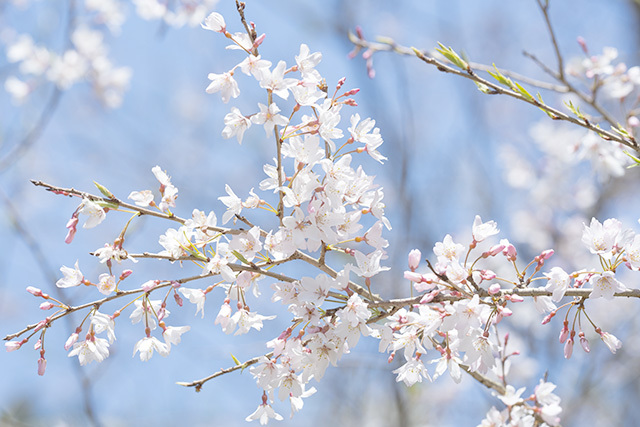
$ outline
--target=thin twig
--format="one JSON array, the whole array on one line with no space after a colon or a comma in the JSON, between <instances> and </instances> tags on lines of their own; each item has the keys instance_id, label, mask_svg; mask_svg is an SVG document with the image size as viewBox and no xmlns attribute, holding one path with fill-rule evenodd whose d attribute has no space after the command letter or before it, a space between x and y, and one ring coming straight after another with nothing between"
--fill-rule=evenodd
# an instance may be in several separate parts
<instances>
[{"instance_id":1,"label":"thin twig","mask_svg":"<svg viewBox=\"0 0 640 427\"><path fill-rule=\"evenodd\" d=\"M548 0L544 1L544 5L542 0L537 0L538 5L542 12L551 40L558 64L558 71L557 73L559 80L563 81L565 80L564 71L563 57L560 51L558 43L550 19L549 12L549 8L550 4Z\"/></svg>"},{"instance_id":2,"label":"thin twig","mask_svg":"<svg viewBox=\"0 0 640 427\"><path fill-rule=\"evenodd\" d=\"M273 355L273 351L262 356L255 357L246 361L245 362L228 368L222 369L211 375L196 381L190 382L178 382L175 384L187 387L194 387L198 393L201 389L203 384L217 377L227 373L233 372L237 370L244 369L252 365L257 363L262 357L271 358Z\"/></svg>"}]
</instances>

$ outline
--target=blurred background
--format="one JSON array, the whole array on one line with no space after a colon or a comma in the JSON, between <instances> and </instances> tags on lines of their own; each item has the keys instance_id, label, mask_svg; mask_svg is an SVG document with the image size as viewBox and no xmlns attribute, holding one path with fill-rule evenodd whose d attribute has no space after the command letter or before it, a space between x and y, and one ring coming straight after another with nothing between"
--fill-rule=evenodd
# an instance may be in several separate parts
<instances>
[{"instance_id":1,"label":"blurred background","mask_svg":"<svg viewBox=\"0 0 640 427\"><path fill-rule=\"evenodd\" d=\"M78 262L85 276L96 277L105 270L89 253L113 241L129 217L112 213L97 229L79 229L73 244L65 245L66 225L78 202L32 186L30 179L96 193L95 180L124 200L131 191L158 188L150 168L160 164L180 191L175 214L187 218L194 208L222 215L225 182L243 197L265 177L261 167L273 158L273 145L256 126L247 132L242 145L222 139L223 117L233 105L250 111L265 95L239 76L242 96L224 105L218 95L206 95L207 74L227 71L244 58L237 52L223 50L228 41L198 25L214 9L224 15L230 32L242 31L233 1L175 1L160 7L153 1L7 0L0 2L0 102L0 243L0 334L4 337L44 318L38 300L24 290L29 285L78 304L96 296L76 287L62 294L55 286L60 266ZM431 248L447 234L468 245L475 214L499 223L501 235L517 245L523 263L548 247L557 250L550 263L572 271L596 263L579 242L583 223L615 217L638 232L637 169L618 177L594 172L594 165L576 155L587 133L551 121L540 111L511 99L481 94L471 82L438 72L415 59L382 52L374 56L375 79L369 79L363 58L350 59L347 32L359 25L368 40L384 35L401 44L431 51L439 41L476 61L552 82L539 66L522 54L528 51L554 70L558 65L545 23L536 1L463 1L248 1L245 14L267 38L260 49L263 58L292 64L302 42L324 55L318 68L331 89L342 76L347 78L346 88L360 87L358 114L374 118L386 143L379 149L389 160L383 165L365 158L364 167L385 188L386 213L393 225L387 263L394 273L377 276L373 289L389 297L407 296L409 285L400 280L408 251L416 247L433 260ZM33 342L14 353L0 352L0 426L246 425L244 418L259 406L261 393L248 371L226 375L206 384L200 393L176 385L176 381L193 381L233 364L231 353L241 361L266 352L265 341L286 328L286 312L277 304L254 302L260 313L284 315L243 337L226 336L213 322L223 295L213 292L206 303L206 318L193 317L195 306L170 307L172 324L193 326L167 360L156 355L146 364L130 354L144 332L140 325L129 325L127 310L119 320L111 356L105 362L82 367L61 348L84 314L59 322L46 333L47 373L39 378ZM634 425L638 418L640 336L636 301L589 303L590 318L623 340L623 347L613 356L590 328L584 328L591 343L591 355L577 348L567 361L557 340L563 317L541 327L542 316L523 303L504 331L511 331L509 350L522 353L513 359L509 380L529 394L545 374L562 400L564 426ZM409 388L397 383L385 355L377 353L378 341L363 338L358 347L328 372L300 414L290 420L288 404L274 406L285 417L282 426L447 426L478 425L492 405L502 404L468 377L457 386L447 377ZM640 65L640 7L632 0L551 1L550 15L564 59L584 56L576 38L584 37L591 53L599 55L607 45L619 49L614 64ZM98 66L74 77L74 55L65 57L66 66L37 76L38 60L27 73L20 58L26 33L41 50L36 56L45 64L49 54L61 56L75 47L99 58ZM135 222L127 240L129 252L160 251L156 238L172 225L148 218ZM179 265L150 260L135 265L135 281L187 276ZM564 97L542 90L546 102L561 109ZM602 101L616 118L624 109L619 102ZM629 275L624 284L637 288L637 276Z\"/></svg>"}]
</instances>

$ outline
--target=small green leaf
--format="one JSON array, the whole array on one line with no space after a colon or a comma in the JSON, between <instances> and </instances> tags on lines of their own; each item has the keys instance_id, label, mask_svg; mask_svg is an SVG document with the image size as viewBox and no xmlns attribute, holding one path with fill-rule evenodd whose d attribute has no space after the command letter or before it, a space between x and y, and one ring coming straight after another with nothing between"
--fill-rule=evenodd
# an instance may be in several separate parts
<instances>
[{"instance_id":1,"label":"small green leaf","mask_svg":"<svg viewBox=\"0 0 640 427\"><path fill-rule=\"evenodd\" d=\"M435 49L456 66L464 71L468 71L469 67L468 63L461 58L451 47L445 47L442 43L438 43L440 47Z\"/></svg>"},{"instance_id":2,"label":"small green leaf","mask_svg":"<svg viewBox=\"0 0 640 427\"><path fill-rule=\"evenodd\" d=\"M573 105L572 101L567 101L569 102L565 102L565 104L570 111L575 114L578 118L583 119L585 119L585 117L578 107Z\"/></svg>"},{"instance_id":3,"label":"small green leaf","mask_svg":"<svg viewBox=\"0 0 640 427\"><path fill-rule=\"evenodd\" d=\"M487 94L491 93L492 89L486 85L482 83L475 81L474 82L478 88L478 90L482 92L483 93Z\"/></svg>"},{"instance_id":4,"label":"small green leaf","mask_svg":"<svg viewBox=\"0 0 640 427\"><path fill-rule=\"evenodd\" d=\"M493 64L494 70L495 68L495 73L490 71L488 72L495 80L504 85L515 91L517 91L517 89L515 85L511 79L503 75L497 68L495 64Z\"/></svg>"},{"instance_id":5,"label":"small green leaf","mask_svg":"<svg viewBox=\"0 0 640 427\"><path fill-rule=\"evenodd\" d=\"M543 112L547 114L550 118L555 120L556 118L556 116L550 112L543 108L539 107ZM541 93L537 93L537 99L540 104L545 105L546 105L543 100L540 94Z\"/></svg>"},{"instance_id":6,"label":"small green leaf","mask_svg":"<svg viewBox=\"0 0 640 427\"><path fill-rule=\"evenodd\" d=\"M230 354L233 360L236 365L240 365L242 363L232 354Z\"/></svg>"},{"instance_id":7,"label":"small green leaf","mask_svg":"<svg viewBox=\"0 0 640 427\"><path fill-rule=\"evenodd\" d=\"M234 256L243 263L248 265L250 264L248 260L246 260L246 258L236 250L232 250L234 251L231 251Z\"/></svg>"},{"instance_id":8,"label":"small green leaf","mask_svg":"<svg viewBox=\"0 0 640 427\"><path fill-rule=\"evenodd\" d=\"M115 198L115 197L107 188L100 184L95 181L94 180L94 184L103 195L108 198Z\"/></svg>"},{"instance_id":9,"label":"small green leaf","mask_svg":"<svg viewBox=\"0 0 640 427\"><path fill-rule=\"evenodd\" d=\"M624 151L625 154L631 158L634 162L635 163L627 167L628 168L630 168L640 166L640 159L634 156L627 151Z\"/></svg>"},{"instance_id":10,"label":"small green leaf","mask_svg":"<svg viewBox=\"0 0 640 427\"><path fill-rule=\"evenodd\" d=\"M530 101L534 101L535 99L526 89L519 84L520 83L515 82L518 92Z\"/></svg>"},{"instance_id":11,"label":"small green leaf","mask_svg":"<svg viewBox=\"0 0 640 427\"><path fill-rule=\"evenodd\" d=\"M98 200L94 202L100 206L100 207L109 209L114 210L118 209L119 205L116 203L105 201Z\"/></svg>"},{"instance_id":12,"label":"small green leaf","mask_svg":"<svg viewBox=\"0 0 640 427\"><path fill-rule=\"evenodd\" d=\"M624 137L631 139L633 139L633 136L619 123L618 122L617 127L613 127L610 129L616 133Z\"/></svg>"}]
</instances>

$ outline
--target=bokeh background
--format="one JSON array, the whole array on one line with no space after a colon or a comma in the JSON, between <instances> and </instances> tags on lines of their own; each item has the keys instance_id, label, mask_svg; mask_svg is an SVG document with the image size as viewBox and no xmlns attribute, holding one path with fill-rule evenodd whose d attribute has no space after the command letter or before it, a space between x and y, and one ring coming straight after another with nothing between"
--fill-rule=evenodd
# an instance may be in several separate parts
<instances>
[{"instance_id":1,"label":"bokeh background","mask_svg":"<svg viewBox=\"0 0 640 427\"><path fill-rule=\"evenodd\" d=\"M420 248L426 257L447 232L467 244L475 214L498 222L502 236L517 244L523 261L552 246L557 251L552 264L575 270L595 262L578 243L583 221L616 217L638 231L637 169L619 178L596 176L590 163L558 157L557 149L579 143L585 133L550 122L542 112L509 99L481 94L471 82L441 73L416 60L382 52L374 56L375 79L369 79L362 58L349 59L348 31L360 26L368 39L385 35L404 45L433 50L439 41L467 54L471 60L551 81L522 51L527 50L554 69L555 53L536 1L335 1L247 1L246 15L267 37L260 50L264 58L292 64L302 42L324 55L318 68L332 88L340 77L347 77L346 87L360 87L358 113L375 118L385 142L380 151L390 159L383 165L364 159L365 170L385 188L387 215L392 223L388 263L394 272L377 279L376 290L387 296L406 296L409 287L400 280L409 249ZM78 262L86 276L95 277L105 271L88 253L113 240L128 218L114 213L95 230L80 229L72 245L64 244L65 225L78 202L33 187L31 179L93 192L95 180L123 199L132 191L158 187L150 168L160 164L180 190L176 214L185 217L195 208L222 214L225 182L243 196L263 178L262 165L272 161L273 144L257 126L247 132L242 146L222 139L223 117L234 104L245 112L265 96L239 79L243 96L224 105L218 95L206 95L207 73L223 73L243 59L237 52L224 51L225 38L195 26L146 17L145 2L104 2L121 5L125 20L116 32L105 27L88 0L17 0L0 2L0 82L19 74L18 66L7 59L8 48L20 34L29 33L36 43L60 54L70 48L70 33L83 24L102 31L112 64L130 69L131 77L118 108L108 108L86 80L60 92L52 83L33 81L34 89L21 103L0 90L0 243L0 335L5 336L45 317L25 287L34 285L54 295L60 266ZM172 324L193 326L167 360L156 355L146 364L131 355L135 342L143 336L142 326L128 324L128 311L120 318L110 359L81 368L61 347L81 319L79 315L48 330L46 340L48 367L44 378L36 375L37 352L28 344L14 353L0 352L0 424L25 426L238 425L259 405L261 394L248 372L227 375L206 384L199 394L174 382L196 380L232 363L231 353L241 361L266 352L265 342L286 327L286 316L267 323L264 330L240 337L226 336L212 323L223 295L215 293L208 299L205 318L193 317L194 306L170 307ZM570 361L562 358L562 347L557 341L562 319L541 327L541 316L523 306L510 323L510 350L519 350L510 377L516 386L527 386L526 396L544 375L559 386L555 391L563 398L563 425L631 425L640 418L639 395L637 301L619 301L591 305L593 318L624 341L623 349L613 356L591 331L591 355L576 348ZM362 339L360 346L329 371L301 412L290 421L288 405L275 405L287 426L354 425L365 426L454 426L479 424L489 407L501 403L468 377L458 386L447 377L408 389L396 383L385 355L378 354L375 340ZM551 18L565 59L582 55L576 37L584 37L594 55L608 45L619 48L618 62L640 65L640 6L631 0L551 1ZM161 250L156 238L172 225L146 218L136 223L127 242L133 252ZM135 265L135 280L187 275L178 265L149 260ZM242 31L233 1L221 0L206 6L223 14L231 31ZM71 289L63 297L79 304L93 297L82 289ZM281 307L255 302L262 314L285 314ZM563 97L542 91L548 104L562 106ZM198 2L167 2L174 11ZM629 275L626 286L637 287L637 276ZM605 103L615 116L620 106Z\"/></svg>"}]
</instances>

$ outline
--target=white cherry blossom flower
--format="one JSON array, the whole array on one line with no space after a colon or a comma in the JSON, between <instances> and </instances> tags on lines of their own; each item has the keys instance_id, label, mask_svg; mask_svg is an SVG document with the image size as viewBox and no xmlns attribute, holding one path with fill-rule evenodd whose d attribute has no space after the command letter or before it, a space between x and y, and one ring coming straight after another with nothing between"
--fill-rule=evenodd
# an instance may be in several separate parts
<instances>
[{"instance_id":1,"label":"white cherry blossom flower","mask_svg":"<svg viewBox=\"0 0 640 427\"><path fill-rule=\"evenodd\" d=\"M106 218L106 214L104 210L101 206L94 202L88 199L83 199L78 212L85 215L89 217L84 224L83 228L89 229L94 227L98 225Z\"/></svg>"},{"instance_id":2,"label":"white cherry blossom flower","mask_svg":"<svg viewBox=\"0 0 640 427\"><path fill-rule=\"evenodd\" d=\"M64 276L64 277L56 282L56 286L60 288L65 288L72 287L80 285L83 281L84 277L81 271L79 269L78 262L77 260L73 268L62 266L60 269Z\"/></svg>"},{"instance_id":3,"label":"white cherry blossom flower","mask_svg":"<svg viewBox=\"0 0 640 427\"><path fill-rule=\"evenodd\" d=\"M204 318L204 306L206 299L206 295L203 290L199 289L194 289L190 288L180 287L178 290L182 295L188 299L191 303L196 304L196 316L200 312L202 312L201 316Z\"/></svg>"},{"instance_id":4,"label":"white cherry blossom flower","mask_svg":"<svg viewBox=\"0 0 640 427\"><path fill-rule=\"evenodd\" d=\"M210 94L220 92L223 103L228 103L231 98L236 98L239 96L240 92L238 85L233 76L233 70L222 74L209 73L208 77L211 82L206 89L206 92Z\"/></svg>"},{"instance_id":5,"label":"white cherry blossom flower","mask_svg":"<svg viewBox=\"0 0 640 427\"><path fill-rule=\"evenodd\" d=\"M293 78L285 78L286 64L284 61L279 61L275 68L269 72L265 72L261 81L259 82L261 87L272 91L272 93L283 99L288 99L289 93L289 89L297 84L297 80Z\"/></svg>"},{"instance_id":6,"label":"white cherry blossom flower","mask_svg":"<svg viewBox=\"0 0 640 427\"><path fill-rule=\"evenodd\" d=\"M606 299L613 299L615 292L621 292L627 289L624 285L615 278L615 274L609 270L599 275L594 275L589 281L593 287L593 290L590 295L590 298L598 298L602 297Z\"/></svg>"},{"instance_id":7,"label":"white cherry blossom flower","mask_svg":"<svg viewBox=\"0 0 640 427\"><path fill-rule=\"evenodd\" d=\"M243 73L247 75L252 75L259 81L263 79L267 75L272 64L270 61L262 59L260 55L256 56L252 55L249 55L238 65Z\"/></svg>"},{"instance_id":8,"label":"white cherry blossom flower","mask_svg":"<svg viewBox=\"0 0 640 427\"><path fill-rule=\"evenodd\" d=\"M552 291L552 298L554 302L560 301L563 297L571 282L571 278L562 268L558 267L553 267L549 273L543 274L549 279L545 288L548 291Z\"/></svg>"},{"instance_id":9,"label":"white cherry blossom flower","mask_svg":"<svg viewBox=\"0 0 640 427\"><path fill-rule=\"evenodd\" d=\"M139 300L134 301L135 308L129 317L133 325L134 324L141 322L144 318L146 326L147 324L152 331L157 327L156 316L162 307L162 300L152 300L143 302ZM164 314L163 319L169 316L170 312L169 310L163 309ZM180 288L181 290L185 288Z\"/></svg>"},{"instance_id":10,"label":"white cherry blossom flower","mask_svg":"<svg viewBox=\"0 0 640 427\"><path fill-rule=\"evenodd\" d=\"M73 343L73 349L69 352L68 357L78 356L79 363L83 366L94 361L98 362L102 362L105 358L109 356L109 344L106 339L100 338L95 338L94 336L90 336L85 341Z\"/></svg>"},{"instance_id":11,"label":"white cherry blossom flower","mask_svg":"<svg viewBox=\"0 0 640 427\"><path fill-rule=\"evenodd\" d=\"M490 221L483 223L480 216L476 215L474 220L472 233L474 241L480 242L491 236L499 233L499 230L495 221Z\"/></svg>"},{"instance_id":12,"label":"white cherry blossom flower","mask_svg":"<svg viewBox=\"0 0 640 427\"><path fill-rule=\"evenodd\" d=\"M268 107L261 103L258 104L260 111L252 116L251 115L251 120L254 124L263 125L264 127L266 136L268 137L273 134L274 126L286 126L290 121L285 117L279 114L280 110L275 103L271 103Z\"/></svg>"},{"instance_id":13,"label":"white cherry blossom flower","mask_svg":"<svg viewBox=\"0 0 640 427\"><path fill-rule=\"evenodd\" d=\"M114 320L111 316L95 311L91 317L91 324L95 333L99 334L106 331L108 338L110 344L116 340L115 333L115 324Z\"/></svg>"},{"instance_id":14,"label":"white cherry blossom flower","mask_svg":"<svg viewBox=\"0 0 640 427\"><path fill-rule=\"evenodd\" d=\"M322 80L319 72L314 68L318 65L322 58L322 54L319 52L310 53L309 47L305 44L301 44L300 47L299 55L295 56L295 59L298 67L298 71L302 74L303 79L318 82Z\"/></svg>"},{"instance_id":15,"label":"white cherry blossom flower","mask_svg":"<svg viewBox=\"0 0 640 427\"><path fill-rule=\"evenodd\" d=\"M238 108L232 106L231 112L225 115L224 120L225 127L223 128L222 135L224 139L230 139L235 135L240 145L243 139L244 133L251 125L251 120L243 115Z\"/></svg>"},{"instance_id":16,"label":"white cherry blossom flower","mask_svg":"<svg viewBox=\"0 0 640 427\"><path fill-rule=\"evenodd\" d=\"M426 368L420 359L414 358L407 362L399 368L391 372L397 374L396 381L397 382L403 381L408 388L418 382L422 382L423 377L431 381L431 377L430 377Z\"/></svg>"},{"instance_id":17,"label":"white cherry blossom flower","mask_svg":"<svg viewBox=\"0 0 640 427\"><path fill-rule=\"evenodd\" d=\"M280 414L276 413L272 407L266 403L259 405L257 409L253 413L246 417L245 421L249 422L255 420L259 420L261 425L267 425L270 419L272 418L278 421L283 420L283 418Z\"/></svg>"},{"instance_id":18,"label":"white cherry blossom flower","mask_svg":"<svg viewBox=\"0 0 640 427\"><path fill-rule=\"evenodd\" d=\"M128 199L133 200L136 205L142 207L147 207L154 201L154 197L153 193L149 190L145 190L141 191L134 191L129 194Z\"/></svg>"},{"instance_id":19,"label":"white cherry blossom flower","mask_svg":"<svg viewBox=\"0 0 640 427\"><path fill-rule=\"evenodd\" d=\"M99 282L97 285L99 292L105 295L109 295L115 290L116 286L116 281L113 275L106 273L104 273L99 276Z\"/></svg>"},{"instance_id":20,"label":"white cherry blossom flower","mask_svg":"<svg viewBox=\"0 0 640 427\"><path fill-rule=\"evenodd\" d=\"M353 272L362 277L369 278L383 271L387 271L391 267L384 267L380 265L384 251L379 249L365 256L361 251L355 251L355 255L357 266L353 268Z\"/></svg>"},{"instance_id":21,"label":"white cherry blossom flower","mask_svg":"<svg viewBox=\"0 0 640 427\"><path fill-rule=\"evenodd\" d=\"M134 347L133 356L138 352L141 361L146 362L152 357L154 350L158 352L161 356L165 357L169 354L170 350L169 345L163 343L154 337L144 337L136 343Z\"/></svg>"},{"instance_id":22,"label":"white cherry blossom flower","mask_svg":"<svg viewBox=\"0 0 640 427\"><path fill-rule=\"evenodd\" d=\"M447 234L442 242L437 242L434 247L433 251L436 256L438 256L439 261L441 258L446 262L457 261L463 253L465 249L463 245L454 243L451 235Z\"/></svg>"},{"instance_id":23,"label":"white cherry blossom flower","mask_svg":"<svg viewBox=\"0 0 640 427\"><path fill-rule=\"evenodd\" d=\"M222 33L226 32L226 24L223 16L216 12L211 12L207 17L201 25L202 28L208 30Z\"/></svg>"},{"instance_id":24,"label":"white cherry blossom flower","mask_svg":"<svg viewBox=\"0 0 640 427\"><path fill-rule=\"evenodd\" d=\"M612 353L615 354L617 351L617 349L621 348L622 344L620 340L612 334L605 332L600 332L601 339L602 339Z\"/></svg>"}]
</instances>

